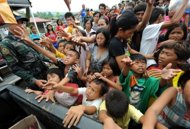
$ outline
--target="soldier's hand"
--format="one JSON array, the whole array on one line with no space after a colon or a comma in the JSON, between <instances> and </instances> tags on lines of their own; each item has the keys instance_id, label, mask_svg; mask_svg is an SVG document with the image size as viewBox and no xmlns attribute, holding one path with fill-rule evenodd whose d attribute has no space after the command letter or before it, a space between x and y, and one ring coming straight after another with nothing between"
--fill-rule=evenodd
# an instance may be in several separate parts
<instances>
[{"instance_id":1,"label":"soldier's hand","mask_svg":"<svg viewBox=\"0 0 190 129\"><path fill-rule=\"evenodd\" d=\"M22 40L27 41L31 41L28 35L28 33L27 29L22 26L17 26L14 30L14 36L21 39Z\"/></svg>"},{"instance_id":2,"label":"soldier's hand","mask_svg":"<svg viewBox=\"0 0 190 129\"><path fill-rule=\"evenodd\" d=\"M46 80L36 80L35 83L38 87L44 87L47 82Z\"/></svg>"}]
</instances>

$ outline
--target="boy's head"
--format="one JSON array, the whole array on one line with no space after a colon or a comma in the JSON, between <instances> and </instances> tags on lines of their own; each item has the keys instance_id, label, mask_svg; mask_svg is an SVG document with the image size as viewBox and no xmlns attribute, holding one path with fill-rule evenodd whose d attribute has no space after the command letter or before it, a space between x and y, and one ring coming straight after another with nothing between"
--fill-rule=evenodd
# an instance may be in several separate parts
<instances>
[{"instance_id":1,"label":"boy's head","mask_svg":"<svg viewBox=\"0 0 190 129\"><path fill-rule=\"evenodd\" d=\"M126 96L124 92L117 90L111 90L106 96L105 100L106 102L106 108L109 115L114 118L121 118L125 115L128 110L129 102L128 97Z\"/></svg>"},{"instance_id":2,"label":"boy's head","mask_svg":"<svg viewBox=\"0 0 190 129\"><path fill-rule=\"evenodd\" d=\"M159 23L163 21L164 19L164 10L161 8L155 7L152 12L152 14L150 18L149 23L152 24L156 22Z\"/></svg>"},{"instance_id":3,"label":"boy's head","mask_svg":"<svg viewBox=\"0 0 190 129\"><path fill-rule=\"evenodd\" d=\"M106 82L103 81L99 79L94 79L94 80L90 82L87 88L86 93L87 99L91 101L97 99L101 97L106 93L108 92L108 87L106 83Z\"/></svg>"},{"instance_id":4,"label":"boy's head","mask_svg":"<svg viewBox=\"0 0 190 129\"><path fill-rule=\"evenodd\" d=\"M101 14L104 14L106 9L106 5L103 3L102 2L99 6L99 10Z\"/></svg>"},{"instance_id":5,"label":"boy's head","mask_svg":"<svg viewBox=\"0 0 190 129\"><path fill-rule=\"evenodd\" d=\"M58 48L57 48L59 52L64 53L64 44L67 42L64 40L59 40L58 43Z\"/></svg>"},{"instance_id":6,"label":"boy's head","mask_svg":"<svg viewBox=\"0 0 190 129\"><path fill-rule=\"evenodd\" d=\"M72 49L73 51L75 48L75 46L72 42L66 41L63 46L64 47L63 52L65 54L70 50Z\"/></svg>"},{"instance_id":7,"label":"boy's head","mask_svg":"<svg viewBox=\"0 0 190 129\"><path fill-rule=\"evenodd\" d=\"M64 64L67 65L72 65L80 63L79 62L80 55L79 52L74 49L70 49L72 50L68 50L64 59Z\"/></svg>"},{"instance_id":8,"label":"boy's head","mask_svg":"<svg viewBox=\"0 0 190 129\"><path fill-rule=\"evenodd\" d=\"M179 87L180 85L183 91L183 95L185 102L188 108L189 106L190 108L190 71L189 70L187 71L182 75L180 77L178 83Z\"/></svg>"},{"instance_id":9,"label":"boy's head","mask_svg":"<svg viewBox=\"0 0 190 129\"><path fill-rule=\"evenodd\" d=\"M57 83L61 81L61 80L64 76L62 71L58 68L52 68L48 70L47 73L47 81L52 82L56 82Z\"/></svg>"},{"instance_id":10,"label":"boy's head","mask_svg":"<svg viewBox=\"0 0 190 129\"><path fill-rule=\"evenodd\" d=\"M136 7L135 5L134 12L135 14L138 19L139 22L141 22L144 15L144 13L146 9L146 3L142 3L138 4Z\"/></svg>"},{"instance_id":11,"label":"boy's head","mask_svg":"<svg viewBox=\"0 0 190 129\"><path fill-rule=\"evenodd\" d=\"M67 14L66 12L64 16L68 26L71 25L73 25L74 21L75 23L75 18L73 14L71 12L67 12Z\"/></svg>"},{"instance_id":12,"label":"boy's head","mask_svg":"<svg viewBox=\"0 0 190 129\"><path fill-rule=\"evenodd\" d=\"M132 67L131 65L131 70L137 74L144 74L144 73L146 70L146 63L147 63L146 59L143 55L139 54L132 54L130 57L133 62Z\"/></svg>"},{"instance_id":13,"label":"boy's head","mask_svg":"<svg viewBox=\"0 0 190 129\"><path fill-rule=\"evenodd\" d=\"M171 63L174 65L178 65L181 61L182 62L186 61L189 57L189 49L188 51L187 46L179 42L172 42L174 43L169 43L162 46L161 52L159 53L158 60L158 65L163 68L164 67L168 64Z\"/></svg>"}]
</instances>

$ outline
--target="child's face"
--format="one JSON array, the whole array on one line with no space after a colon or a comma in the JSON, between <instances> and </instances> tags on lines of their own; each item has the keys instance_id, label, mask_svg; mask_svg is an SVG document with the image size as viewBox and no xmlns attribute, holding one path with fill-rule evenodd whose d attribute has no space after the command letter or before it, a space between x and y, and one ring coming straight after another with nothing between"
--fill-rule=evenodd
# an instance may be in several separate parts
<instances>
[{"instance_id":1,"label":"child's face","mask_svg":"<svg viewBox=\"0 0 190 129\"><path fill-rule=\"evenodd\" d=\"M103 76L108 77L112 75L113 73L113 72L111 68L108 64L104 64L106 65L103 65L103 69L102 72Z\"/></svg>"},{"instance_id":2,"label":"child's face","mask_svg":"<svg viewBox=\"0 0 190 129\"><path fill-rule=\"evenodd\" d=\"M74 21L75 20L71 17L67 17L69 18L66 18L67 25L70 26L68 25L73 25Z\"/></svg>"},{"instance_id":3,"label":"child's face","mask_svg":"<svg viewBox=\"0 0 190 129\"><path fill-rule=\"evenodd\" d=\"M101 86L98 85L92 81L93 82L90 82L87 88L86 93L87 99L91 101L99 98L100 96L100 94Z\"/></svg>"},{"instance_id":4,"label":"child's face","mask_svg":"<svg viewBox=\"0 0 190 129\"><path fill-rule=\"evenodd\" d=\"M66 54L66 56L64 60L64 64L67 65L72 65L76 63L77 63L78 59L76 53L73 51L68 51Z\"/></svg>"},{"instance_id":5,"label":"child's face","mask_svg":"<svg viewBox=\"0 0 190 129\"><path fill-rule=\"evenodd\" d=\"M184 31L179 27L178 27L174 29L173 29L169 35L169 37L167 38L177 41L181 41L182 40L184 35Z\"/></svg>"},{"instance_id":6,"label":"child's face","mask_svg":"<svg viewBox=\"0 0 190 129\"><path fill-rule=\"evenodd\" d=\"M60 79L58 75L54 73L50 73L52 74L48 74L47 77L48 82L54 82L59 83L60 81Z\"/></svg>"},{"instance_id":7,"label":"child's face","mask_svg":"<svg viewBox=\"0 0 190 129\"><path fill-rule=\"evenodd\" d=\"M64 50L65 55L69 50L74 49L74 46L70 44L66 44L68 45L65 45Z\"/></svg>"},{"instance_id":8,"label":"child's face","mask_svg":"<svg viewBox=\"0 0 190 129\"><path fill-rule=\"evenodd\" d=\"M189 79L186 83L186 84L183 90L183 94L184 96L185 102L188 108L190 108L190 81Z\"/></svg>"},{"instance_id":9,"label":"child's face","mask_svg":"<svg viewBox=\"0 0 190 129\"><path fill-rule=\"evenodd\" d=\"M168 64L171 63L175 63L173 62L177 61L177 56L174 51L173 49L166 49L164 48L160 53L158 59L158 65L163 68L164 67Z\"/></svg>"},{"instance_id":10,"label":"child's face","mask_svg":"<svg viewBox=\"0 0 190 129\"><path fill-rule=\"evenodd\" d=\"M143 60L135 60L132 62L134 62L132 66L131 67L132 71L133 71L138 74L144 74L146 70L146 62Z\"/></svg>"},{"instance_id":11,"label":"child's face","mask_svg":"<svg viewBox=\"0 0 190 129\"><path fill-rule=\"evenodd\" d=\"M64 42L60 42L62 43L59 43L58 50L59 52L64 53Z\"/></svg>"},{"instance_id":12,"label":"child's face","mask_svg":"<svg viewBox=\"0 0 190 129\"><path fill-rule=\"evenodd\" d=\"M98 33L96 37L96 41L99 47L100 46L104 46L105 44L106 39L104 35L102 33Z\"/></svg>"}]
</instances>

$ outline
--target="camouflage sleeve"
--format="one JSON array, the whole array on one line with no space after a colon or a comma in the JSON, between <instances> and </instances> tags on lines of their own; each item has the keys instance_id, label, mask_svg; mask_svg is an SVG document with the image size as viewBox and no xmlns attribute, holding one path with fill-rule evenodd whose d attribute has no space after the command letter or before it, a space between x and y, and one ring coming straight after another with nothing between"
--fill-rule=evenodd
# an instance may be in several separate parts
<instances>
[{"instance_id":1,"label":"camouflage sleeve","mask_svg":"<svg viewBox=\"0 0 190 129\"><path fill-rule=\"evenodd\" d=\"M29 83L29 85L33 86L36 79L33 76L30 71L28 71L23 68L19 64L18 58L16 57L16 53L12 50L7 47L7 46L2 43L4 42L1 42L0 45L0 51L3 57L7 62L8 65L11 69L14 74L20 77L28 83Z\"/></svg>"}]
</instances>

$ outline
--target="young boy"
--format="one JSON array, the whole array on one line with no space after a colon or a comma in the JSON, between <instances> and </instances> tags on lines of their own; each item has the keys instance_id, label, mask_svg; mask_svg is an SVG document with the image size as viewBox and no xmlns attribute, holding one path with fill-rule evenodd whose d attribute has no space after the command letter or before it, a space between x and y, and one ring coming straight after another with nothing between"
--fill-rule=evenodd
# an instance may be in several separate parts
<instances>
[{"instance_id":1,"label":"young boy","mask_svg":"<svg viewBox=\"0 0 190 129\"><path fill-rule=\"evenodd\" d=\"M102 101L104 94L108 92L108 87L105 82L99 79L95 79L91 82L90 82L87 88L78 88L67 87L63 85L60 83L56 84L55 82L53 86L52 85L53 83L49 84L47 84L48 87L45 88L48 88L65 92L72 94L79 94L83 95L82 105L74 106L71 107L68 111L63 121L64 125L64 127L68 127L69 129L72 125L76 126L79 121L81 116L85 113L89 115L92 115L96 113ZM48 86L49 85L51 85L52 86Z\"/></svg>"},{"instance_id":2,"label":"young boy","mask_svg":"<svg viewBox=\"0 0 190 129\"><path fill-rule=\"evenodd\" d=\"M130 128L129 123L132 118L136 123L140 123L142 124L144 120L143 121L144 117L143 114L133 106L129 104L129 100L125 93L121 91L113 89L107 94L105 99L100 106L99 113L99 119L102 123L103 121L103 129L126 129ZM156 128L159 129L163 129L164 126L159 123L157 123ZM137 129L136 127L135 129Z\"/></svg>"},{"instance_id":3,"label":"young boy","mask_svg":"<svg viewBox=\"0 0 190 129\"><path fill-rule=\"evenodd\" d=\"M101 105L99 111L99 119L102 123L103 121L104 127L106 129L119 129L120 127L123 129L128 129L128 124L129 126L130 119L134 119L138 124L139 122L142 123L143 121L142 117L143 115L143 114L133 106L129 104L129 100L127 96L121 91L112 89L108 94L107 93L105 100Z\"/></svg>"},{"instance_id":4,"label":"young boy","mask_svg":"<svg viewBox=\"0 0 190 129\"><path fill-rule=\"evenodd\" d=\"M122 73L119 78L120 80L120 82L123 88L123 92L129 97L130 103L131 104L141 111L143 114L147 110L150 98L156 98L156 94L158 90L159 86L164 86L167 79L168 80L172 78L172 77L176 75L175 71L164 69L166 71L162 74L161 78L162 77L161 79L157 79L153 77L148 77L146 74L146 59L143 55L139 54L134 54L129 57L131 58L127 57L122 59L122 62L126 64L122 71Z\"/></svg>"}]
</instances>

